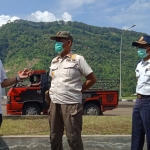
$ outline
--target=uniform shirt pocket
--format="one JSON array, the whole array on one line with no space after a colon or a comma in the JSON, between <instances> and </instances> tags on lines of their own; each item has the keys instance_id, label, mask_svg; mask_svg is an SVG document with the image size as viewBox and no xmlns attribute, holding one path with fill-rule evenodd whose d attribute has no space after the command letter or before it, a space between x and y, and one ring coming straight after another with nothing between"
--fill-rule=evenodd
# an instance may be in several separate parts
<instances>
[{"instance_id":1,"label":"uniform shirt pocket","mask_svg":"<svg viewBox=\"0 0 150 150\"><path fill-rule=\"evenodd\" d=\"M64 66L63 70L63 74L65 74L69 76L74 76L72 77L79 75L79 70L76 62L70 62L72 63L68 63Z\"/></svg>"},{"instance_id":2,"label":"uniform shirt pocket","mask_svg":"<svg viewBox=\"0 0 150 150\"><path fill-rule=\"evenodd\" d=\"M150 76L150 70L148 69L146 69L145 72L145 76Z\"/></svg>"},{"instance_id":3,"label":"uniform shirt pocket","mask_svg":"<svg viewBox=\"0 0 150 150\"><path fill-rule=\"evenodd\" d=\"M51 65L50 70L50 75L52 78L56 77L56 76L58 73L58 65Z\"/></svg>"},{"instance_id":4,"label":"uniform shirt pocket","mask_svg":"<svg viewBox=\"0 0 150 150\"><path fill-rule=\"evenodd\" d=\"M150 70L147 70L146 68L144 76L141 78L142 81L146 83L149 83L150 81Z\"/></svg>"}]
</instances>

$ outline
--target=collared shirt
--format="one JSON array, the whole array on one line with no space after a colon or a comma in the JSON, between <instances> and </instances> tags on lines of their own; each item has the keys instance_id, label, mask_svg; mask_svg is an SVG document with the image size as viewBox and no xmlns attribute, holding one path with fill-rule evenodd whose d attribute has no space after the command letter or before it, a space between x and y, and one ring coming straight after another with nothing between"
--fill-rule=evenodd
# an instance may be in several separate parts
<instances>
[{"instance_id":1,"label":"collared shirt","mask_svg":"<svg viewBox=\"0 0 150 150\"><path fill-rule=\"evenodd\" d=\"M0 114L2 114L2 107L1 103L2 99L2 91L1 84L6 78L7 80L7 77L2 63L0 59Z\"/></svg>"},{"instance_id":2,"label":"collared shirt","mask_svg":"<svg viewBox=\"0 0 150 150\"><path fill-rule=\"evenodd\" d=\"M146 61L143 61L143 60L137 64L137 66L136 71L135 69L137 80L138 78L136 89L136 93L139 94L146 95L150 95L150 59Z\"/></svg>"},{"instance_id":3,"label":"collared shirt","mask_svg":"<svg viewBox=\"0 0 150 150\"><path fill-rule=\"evenodd\" d=\"M82 87L82 76L86 76L93 72L93 71L87 63L83 56L82 56L75 54L68 54L63 58L59 57L59 56L53 59L51 63L50 70L50 75L52 79L51 81L50 94L49 92L52 101L53 103L64 104L69 104L82 103L82 91L81 93Z\"/></svg>"}]
</instances>

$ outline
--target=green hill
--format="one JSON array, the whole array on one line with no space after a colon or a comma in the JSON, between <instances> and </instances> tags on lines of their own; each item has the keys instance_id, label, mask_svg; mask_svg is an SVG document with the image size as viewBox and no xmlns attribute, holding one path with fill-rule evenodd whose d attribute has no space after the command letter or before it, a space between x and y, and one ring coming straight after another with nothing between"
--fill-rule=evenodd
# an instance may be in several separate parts
<instances>
[{"instance_id":1,"label":"green hill","mask_svg":"<svg viewBox=\"0 0 150 150\"><path fill-rule=\"evenodd\" d=\"M57 55L54 51L54 41L50 41L50 36L55 34L61 30L67 30L71 32L74 38L72 50L75 53L83 55L87 61L94 71L98 78L120 79L120 41L122 30L114 28L109 28L92 26L79 22L68 22L66 23L62 21L56 22L58 21L46 23L42 22L38 23L22 20L18 20L12 23L8 23L0 28L0 58L4 64L5 70L9 70L6 75L10 76L15 75L19 70L24 68L43 69L49 70L50 63L52 59ZM131 46L132 42L138 39L143 33L136 32L132 31L126 31L123 36L122 55L122 96L129 96L135 92L136 80L134 71L138 60L137 53L135 48Z\"/></svg>"}]
</instances>

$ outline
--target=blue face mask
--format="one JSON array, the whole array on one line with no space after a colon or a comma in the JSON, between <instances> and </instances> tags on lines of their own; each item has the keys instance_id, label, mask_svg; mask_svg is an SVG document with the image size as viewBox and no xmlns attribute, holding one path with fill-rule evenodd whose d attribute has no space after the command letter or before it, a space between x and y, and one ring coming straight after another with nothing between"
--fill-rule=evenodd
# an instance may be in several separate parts
<instances>
[{"instance_id":1,"label":"blue face mask","mask_svg":"<svg viewBox=\"0 0 150 150\"><path fill-rule=\"evenodd\" d=\"M147 52L146 54L146 49L138 48L138 51L137 52L139 57L143 59L144 58L148 56Z\"/></svg>"},{"instance_id":2,"label":"blue face mask","mask_svg":"<svg viewBox=\"0 0 150 150\"><path fill-rule=\"evenodd\" d=\"M58 53L60 53L64 50L63 45L65 43L61 42L56 42L55 45L55 51Z\"/></svg>"}]
</instances>

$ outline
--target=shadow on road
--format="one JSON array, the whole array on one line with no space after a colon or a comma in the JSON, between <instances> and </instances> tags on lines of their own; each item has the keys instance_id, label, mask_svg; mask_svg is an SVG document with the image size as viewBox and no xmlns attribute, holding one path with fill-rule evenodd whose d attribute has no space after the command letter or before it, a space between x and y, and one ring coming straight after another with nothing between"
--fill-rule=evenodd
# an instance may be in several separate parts
<instances>
[{"instance_id":1,"label":"shadow on road","mask_svg":"<svg viewBox=\"0 0 150 150\"><path fill-rule=\"evenodd\" d=\"M135 106L129 105L126 105L122 106L118 106L118 108L133 108Z\"/></svg>"}]
</instances>

